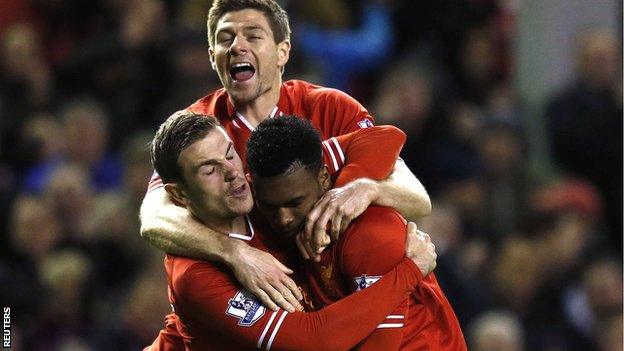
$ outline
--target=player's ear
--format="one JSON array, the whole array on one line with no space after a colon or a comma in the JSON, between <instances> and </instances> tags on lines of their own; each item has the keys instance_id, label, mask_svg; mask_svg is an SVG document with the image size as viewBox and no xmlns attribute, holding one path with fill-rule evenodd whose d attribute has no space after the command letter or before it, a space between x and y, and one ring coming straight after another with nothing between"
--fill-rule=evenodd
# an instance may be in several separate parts
<instances>
[{"instance_id":1,"label":"player's ear","mask_svg":"<svg viewBox=\"0 0 624 351\"><path fill-rule=\"evenodd\" d=\"M166 183L164 186L166 192L171 196L174 201L185 206L187 208L189 204L189 200L184 189L183 189L179 183Z\"/></svg>"},{"instance_id":2,"label":"player's ear","mask_svg":"<svg viewBox=\"0 0 624 351\"><path fill-rule=\"evenodd\" d=\"M279 67L282 68L285 66L289 59L289 56L291 45L289 40L285 40L277 44L278 54L278 60L277 62Z\"/></svg>"},{"instance_id":3,"label":"player's ear","mask_svg":"<svg viewBox=\"0 0 624 351\"><path fill-rule=\"evenodd\" d=\"M212 69L216 71L217 70L216 65L215 59L214 52L211 47L210 49L209 47L209 61L210 59Z\"/></svg>"},{"instance_id":4,"label":"player's ear","mask_svg":"<svg viewBox=\"0 0 624 351\"><path fill-rule=\"evenodd\" d=\"M326 165L322 165L321 170L320 169L318 177L319 183L324 191L328 191L331 187L331 178L328 169Z\"/></svg>"},{"instance_id":5,"label":"player's ear","mask_svg":"<svg viewBox=\"0 0 624 351\"><path fill-rule=\"evenodd\" d=\"M250 183L252 183L252 177L251 173L246 173L245 176L246 180Z\"/></svg>"}]
</instances>

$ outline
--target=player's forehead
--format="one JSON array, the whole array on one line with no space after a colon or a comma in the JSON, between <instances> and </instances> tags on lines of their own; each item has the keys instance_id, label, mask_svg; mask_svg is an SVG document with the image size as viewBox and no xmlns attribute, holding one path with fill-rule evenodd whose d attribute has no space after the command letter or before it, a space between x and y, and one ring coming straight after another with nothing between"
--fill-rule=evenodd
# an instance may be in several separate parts
<instances>
[{"instance_id":1,"label":"player's forehead","mask_svg":"<svg viewBox=\"0 0 624 351\"><path fill-rule=\"evenodd\" d=\"M294 171L268 178L264 177L254 176L254 187L257 193L258 200L264 202L265 204L279 206L294 200L308 197L317 184L317 180L309 169L301 167Z\"/></svg>"},{"instance_id":2,"label":"player's forehead","mask_svg":"<svg viewBox=\"0 0 624 351\"><path fill-rule=\"evenodd\" d=\"M218 21L216 27L215 34L222 32L230 32L240 30L254 30L252 29L262 30L272 35L273 34L268 20L266 16L261 10L251 9L247 9L236 11L226 12Z\"/></svg>"},{"instance_id":3,"label":"player's forehead","mask_svg":"<svg viewBox=\"0 0 624 351\"><path fill-rule=\"evenodd\" d=\"M231 147L231 141L225 132L219 127L218 127L208 132L204 137L191 144L182 151L179 156L178 161L183 167L192 167L197 164L209 160L217 160L223 157L229 147Z\"/></svg>"}]
</instances>

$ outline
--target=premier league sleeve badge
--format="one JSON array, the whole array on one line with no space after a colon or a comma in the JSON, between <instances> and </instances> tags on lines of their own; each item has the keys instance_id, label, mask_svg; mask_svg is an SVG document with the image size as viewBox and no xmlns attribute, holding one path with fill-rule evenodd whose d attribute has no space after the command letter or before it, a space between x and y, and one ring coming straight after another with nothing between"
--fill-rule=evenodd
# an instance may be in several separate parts
<instances>
[{"instance_id":1,"label":"premier league sleeve badge","mask_svg":"<svg viewBox=\"0 0 624 351\"><path fill-rule=\"evenodd\" d=\"M246 290L242 290L237 292L234 297L229 300L226 312L227 315L237 318L239 320L238 325L248 327L252 325L264 315L266 310L265 306L261 304L253 294Z\"/></svg>"}]
</instances>

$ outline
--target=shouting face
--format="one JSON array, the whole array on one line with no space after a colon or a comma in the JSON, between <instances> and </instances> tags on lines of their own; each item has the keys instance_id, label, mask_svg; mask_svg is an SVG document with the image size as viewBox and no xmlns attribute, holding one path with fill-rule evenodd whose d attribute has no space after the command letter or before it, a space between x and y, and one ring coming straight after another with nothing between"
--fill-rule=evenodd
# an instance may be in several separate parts
<instances>
[{"instance_id":1,"label":"shouting face","mask_svg":"<svg viewBox=\"0 0 624 351\"><path fill-rule=\"evenodd\" d=\"M217 21L214 39L214 43L211 43L210 56L213 67L217 72L222 84L228 92L235 104L244 104L249 103L270 92L279 95L282 70L289 58L290 42L286 40L276 44L273 33L266 17L262 12L252 9L246 9L240 11L228 12Z\"/></svg>"}]
</instances>

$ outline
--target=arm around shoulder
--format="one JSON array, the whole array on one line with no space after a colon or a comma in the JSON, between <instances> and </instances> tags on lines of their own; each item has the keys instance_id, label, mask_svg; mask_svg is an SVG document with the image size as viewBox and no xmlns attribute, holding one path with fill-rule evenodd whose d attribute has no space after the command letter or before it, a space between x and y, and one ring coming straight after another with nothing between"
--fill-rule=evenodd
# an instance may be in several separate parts
<instances>
[{"instance_id":1,"label":"arm around shoulder","mask_svg":"<svg viewBox=\"0 0 624 351\"><path fill-rule=\"evenodd\" d=\"M162 187L151 190L147 193L140 208L141 227L140 232L141 236L158 249L167 253L175 255L220 262L227 262L234 245L233 240L213 231L198 221L188 210L183 207L176 205Z\"/></svg>"},{"instance_id":2,"label":"arm around shoulder","mask_svg":"<svg viewBox=\"0 0 624 351\"><path fill-rule=\"evenodd\" d=\"M268 253L252 247L243 241L215 232L200 222L186 209L175 204L169 197L163 188L156 188L147 193L142 203L140 212L141 220L141 236L156 248L170 254L215 262L225 263L233 272L242 285L255 294L271 309L277 309L278 305L288 310L302 308L297 299L301 297L295 283L288 276L292 271Z\"/></svg>"},{"instance_id":3,"label":"arm around shoulder","mask_svg":"<svg viewBox=\"0 0 624 351\"><path fill-rule=\"evenodd\" d=\"M374 205L385 206L393 208L403 215L408 221L413 221L430 214L432 208L431 201L427 192L421 183L405 164L403 160L399 158L396 162L392 174L386 179L376 183L376 196L373 201Z\"/></svg>"}]
</instances>

